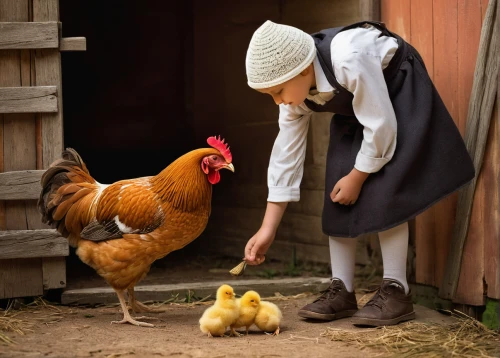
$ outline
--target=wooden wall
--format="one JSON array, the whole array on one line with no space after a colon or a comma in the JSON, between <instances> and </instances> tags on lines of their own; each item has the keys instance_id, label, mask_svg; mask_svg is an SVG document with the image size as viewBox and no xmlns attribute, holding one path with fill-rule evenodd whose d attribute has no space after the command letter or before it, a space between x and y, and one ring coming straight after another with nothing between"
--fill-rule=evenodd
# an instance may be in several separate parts
<instances>
[{"instance_id":1,"label":"wooden wall","mask_svg":"<svg viewBox=\"0 0 500 358\"><path fill-rule=\"evenodd\" d=\"M389 29L398 33L415 47L421 54L434 83L460 131L464 135L482 23L489 0L381 0L381 20L386 23ZM464 250L461 274L455 302L473 305L483 305L485 293L488 297L500 298L500 289L499 260L500 256L499 195L498 179L500 175L500 135L498 110L493 116L483 168L479 176L474 202L470 230ZM416 244L416 282L439 287L443 276L452 235L457 198L455 194L438 203L417 218L415 226Z\"/></svg>"}]
</instances>

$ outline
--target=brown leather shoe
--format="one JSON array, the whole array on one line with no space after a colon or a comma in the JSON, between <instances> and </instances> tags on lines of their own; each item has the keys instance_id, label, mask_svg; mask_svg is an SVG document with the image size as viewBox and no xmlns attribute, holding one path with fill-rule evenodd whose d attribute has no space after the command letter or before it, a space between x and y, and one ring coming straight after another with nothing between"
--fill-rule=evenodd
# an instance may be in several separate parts
<instances>
[{"instance_id":1,"label":"brown leather shoe","mask_svg":"<svg viewBox=\"0 0 500 358\"><path fill-rule=\"evenodd\" d=\"M411 295L411 291L406 295L403 287L398 281L388 279L384 279L381 286L371 300L360 310L352 318L353 324L357 326L381 326L394 325L404 321L415 319Z\"/></svg>"},{"instance_id":2,"label":"brown leather shoe","mask_svg":"<svg viewBox=\"0 0 500 358\"><path fill-rule=\"evenodd\" d=\"M352 316L352 315L358 311L356 298L354 292L348 292L345 287L344 283L339 279L333 279L331 284L326 290L322 292L322 295L313 302L305 306L299 310L298 315L305 318L310 318L320 320L329 321Z\"/></svg>"}]
</instances>

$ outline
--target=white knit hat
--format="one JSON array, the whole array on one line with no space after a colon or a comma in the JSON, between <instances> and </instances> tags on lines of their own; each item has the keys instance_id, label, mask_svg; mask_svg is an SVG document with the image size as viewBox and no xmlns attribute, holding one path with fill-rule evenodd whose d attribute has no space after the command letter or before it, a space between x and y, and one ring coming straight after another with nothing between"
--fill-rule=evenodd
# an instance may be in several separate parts
<instances>
[{"instance_id":1,"label":"white knit hat","mask_svg":"<svg viewBox=\"0 0 500 358\"><path fill-rule=\"evenodd\" d=\"M257 89L273 87L289 80L298 75L311 64L316 54L316 49L314 39L308 34L294 27L274 23L268 20L255 31L250 42L246 59L246 70L248 81L248 85L252 88Z\"/></svg>"}]
</instances>

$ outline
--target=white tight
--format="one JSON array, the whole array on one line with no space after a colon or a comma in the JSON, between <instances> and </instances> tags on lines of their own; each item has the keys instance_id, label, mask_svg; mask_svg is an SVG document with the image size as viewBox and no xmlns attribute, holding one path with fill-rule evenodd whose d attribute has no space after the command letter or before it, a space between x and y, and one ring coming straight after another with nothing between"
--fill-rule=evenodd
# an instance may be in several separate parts
<instances>
[{"instance_id":1,"label":"white tight","mask_svg":"<svg viewBox=\"0 0 500 358\"><path fill-rule=\"evenodd\" d=\"M408 244L408 223L406 222L391 229L378 233L381 248L384 270L384 279L394 279L402 284L407 294L409 289L406 277L406 267ZM355 238L329 237L330 254L332 273L332 277L340 279L344 282L347 290L353 292L354 271L355 267L356 245L357 239Z\"/></svg>"}]
</instances>

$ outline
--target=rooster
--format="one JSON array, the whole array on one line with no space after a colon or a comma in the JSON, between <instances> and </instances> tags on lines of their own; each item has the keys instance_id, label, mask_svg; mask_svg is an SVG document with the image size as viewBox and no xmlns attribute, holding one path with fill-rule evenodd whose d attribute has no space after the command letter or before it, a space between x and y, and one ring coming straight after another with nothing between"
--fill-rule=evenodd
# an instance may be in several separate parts
<instances>
[{"instance_id":1,"label":"rooster","mask_svg":"<svg viewBox=\"0 0 500 358\"><path fill-rule=\"evenodd\" d=\"M42 189L38 203L38 209L42 216L42 222L56 229L69 240L69 244L77 249L76 253L82 261L97 271L116 292L124 315L123 319L111 323L128 323L139 326L153 327L149 323L137 321L129 314L125 298L126 290L130 307L136 312L151 312L156 311L136 300L133 287L146 276L152 263L173 251L181 249L199 236L206 227L211 209L212 185L220 181L219 169L227 169L233 172L232 155L227 144L218 137L208 137L209 148L196 149L178 158L156 176L145 177L119 181L109 185L100 184L90 174L83 160L74 149L68 148L64 151L61 158L53 162L41 178Z\"/></svg>"}]
</instances>

